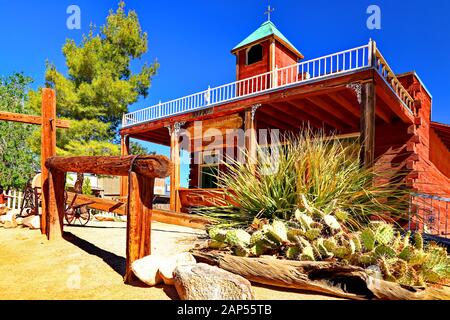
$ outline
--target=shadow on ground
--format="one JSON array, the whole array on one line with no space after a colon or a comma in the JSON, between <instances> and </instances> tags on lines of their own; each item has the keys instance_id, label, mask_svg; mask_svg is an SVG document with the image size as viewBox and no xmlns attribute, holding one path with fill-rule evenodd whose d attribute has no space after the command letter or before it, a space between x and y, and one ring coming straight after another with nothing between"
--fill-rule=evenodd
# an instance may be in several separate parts
<instances>
[{"instance_id":1,"label":"shadow on ground","mask_svg":"<svg viewBox=\"0 0 450 320\"><path fill-rule=\"evenodd\" d=\"M85 240L80 238L73 234L69 232L64 232L64 239L83 250L88 253L96 256L100 258L107 264L115 271L122 276L124 276L126 271L126 260L125 258L100 248L89 242Z\"/></svg>"}]
</instances>

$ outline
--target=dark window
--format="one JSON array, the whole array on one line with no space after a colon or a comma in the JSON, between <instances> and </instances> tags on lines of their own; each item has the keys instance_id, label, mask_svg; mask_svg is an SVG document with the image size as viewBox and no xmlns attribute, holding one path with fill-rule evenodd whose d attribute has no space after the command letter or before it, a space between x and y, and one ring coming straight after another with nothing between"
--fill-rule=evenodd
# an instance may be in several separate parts
<instances>
[{"instance_id":1,"label":"dark window","mask_svg":"<svg viewBox=\"0 0 450 320\"><path fill-rule=\"evenodd\" d=\"M257 62L262 61L263 50L262 45L258 44L249 49L247 53L247 64L249 65Z\"/></svg>"},{"instance_id":2,"label":"dark window","mask_svg":"<svg viewBox=\"0 0 450 320\"><path fill-rule=\"evenodd\" d=\"M202 166L200 170L202 171L200 173L201 177L201 188L217 188L217 176L219 172L219 167L214 165L209 165L211 166Z\"/></svg>"}]
</instances>

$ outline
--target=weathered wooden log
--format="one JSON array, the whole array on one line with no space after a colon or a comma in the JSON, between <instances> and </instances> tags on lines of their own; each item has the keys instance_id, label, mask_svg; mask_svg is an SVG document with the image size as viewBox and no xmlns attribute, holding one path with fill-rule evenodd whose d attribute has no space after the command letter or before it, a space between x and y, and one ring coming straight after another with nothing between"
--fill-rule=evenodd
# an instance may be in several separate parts
<instances>
[{"instance_id":1,"label":"weathered wooden log","mask_svg":"<svg viewBox=\"0 0 450 320\"><path fill-rule=\"evenodd\" d=\"M46 216L47 222L47 236L48 240L57 240L62 238L63 230L63 221L65 212L64 195L65 179L65 175L63 172L56 170L51 170L49 176L48 210L49 214Z\"/></svg>"},{"instance_id":2,"label":"weathered wooden log","mask_svg":"<svg viewBox=\"0 0 450 320\"><path fill-rule=\"evenodd\" d=\"M402 286L395 283L372 278L361 268L354 266L345 266L330 262L315 262L282 260L271 258L245 258L214 251L206 252L195 250L193 254L197 261L216 265L223 269L240 275L252 282L279 287L311 291L343 298L354 299L418 300L441 299L445 300L450 299L450 293L446 290L435 288L423 288Z\"/></svg>"},{"instance_id":3,"label":"weathered wooden log","mask_svg":"<svg viewBox=\"0 0 450 320\"><path fill-rule=\"evenodd\" d=\"M52 157L48 159L45 164L47 168L64 172L71 172L110 175L121 176L127 176L130 170L148 178L166 178L170 173L170 162L167 157L159 155L147 155L143 156L85 156L63 157Z\"/></svg>"},{"instance_id":4,"label":"weathered wooden log","mask_svg":"<svg viewBox=\"0 0 450 320\"><path fill-rule=\"evenodd\" d=\"M0 111L0 120L3 121L8 121L17 122L36 125L42 125L42 116L31 115L25 114L21 114L3 111ZM70 120L58 119L56 121L56 128L63 128L65 129L70 128Z\"/></svg>"},{"instance_id":5,"label":"weathered wooden log","mask_svg":"<svg viewBox=\"0 0 450 320\"><path fill-rule=\"evenodd\" d=\"M48 209L49 194L50 192L49 171L45 165L47 159L56 155L56 129L52 122L52 119L56 119L56 94L55 90L48 88L42 88L42 115L41 124L42 122L41 131L41 188L42 192L41 203L42 210L41 221L41 233L49 236L48 226L47 223L49 219L48 214L49 210Z\"/></svg>"},{"instance_id":6,"label":"weathered wooden log","mask_svg":"<svg viewBox=\"0 0 450 320\"><path fill-rule=\"evenodd\" d=\"M126 255L126 273L124 279L125 283L129 283L134 279L134 275L131 266L133 262L151 254L151 214L153 194L154 179L144 177L133 172L129 175L129 197L127 217L127 232Z\"/></svg>"}]
</instances>

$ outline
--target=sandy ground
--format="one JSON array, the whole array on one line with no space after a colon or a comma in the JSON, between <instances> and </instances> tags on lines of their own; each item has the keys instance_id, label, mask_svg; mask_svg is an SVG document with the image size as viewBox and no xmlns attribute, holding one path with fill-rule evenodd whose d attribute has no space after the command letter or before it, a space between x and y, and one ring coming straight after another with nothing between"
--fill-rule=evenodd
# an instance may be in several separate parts
<instances>
[{"instance_id":1,"label":"sandy ground","mask_svg":"<svg viewBox=\"0 0 450 320\"><path fill-rule=\"evenodd\" d=\"M49 242L39 231L22 228L8 229L0 228L0 299L179 299L174 287L162 285L151 288L137 282L131 285L124 285L123 280L125 261L126 224L118 222L91 222L85 227L77 227L65 226L66 240ZM163 255L186 251L198 244L203 231L154 222L152 226L152 253ZM273 288L254 285L253 288L257 299L270 300L303 300L334 299L329 297L295 291L283 291Z\"/></svg>"}]
</instances>

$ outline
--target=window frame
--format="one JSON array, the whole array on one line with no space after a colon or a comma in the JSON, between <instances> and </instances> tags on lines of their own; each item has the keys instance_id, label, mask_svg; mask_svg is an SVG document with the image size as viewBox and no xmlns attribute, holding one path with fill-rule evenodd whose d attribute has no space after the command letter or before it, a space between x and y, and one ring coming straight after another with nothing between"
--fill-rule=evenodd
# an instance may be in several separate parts
<instances>
[{"instance_id":1,"label":"window frame","mask_svg":"<svg viewBox=\"0 0 450 320\"><path fill-rule=\"evenodd\" d=\"M213 157L220 156L220 152L219 154L216 150L210 150L206 152L204 150L202 153L202 160L201 164L198 165L198 183L200 188L205 189L206 189L203 185L203 178L202 180L203 174L203 168L214 167L218 168L217 169L217 174L220 174L220 164L219 162L205 163L205 157Z\"/></svg>"},{"instance_id":2,"label":"window frame","mask_svg":"<svg viewBox=\"0 0 450 320\"><path fill-rule=\"evenodd\" d=\"M247 66L255 64L263 61L263 47L261 43L258 43L251 46L252 47L247 48L246 53L246 64ZM249 53L252 48L256 47L257 46L261 47L261 59L257 61L250 63L249 62Z\"/></svg>"}]
</instances>

